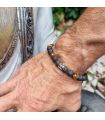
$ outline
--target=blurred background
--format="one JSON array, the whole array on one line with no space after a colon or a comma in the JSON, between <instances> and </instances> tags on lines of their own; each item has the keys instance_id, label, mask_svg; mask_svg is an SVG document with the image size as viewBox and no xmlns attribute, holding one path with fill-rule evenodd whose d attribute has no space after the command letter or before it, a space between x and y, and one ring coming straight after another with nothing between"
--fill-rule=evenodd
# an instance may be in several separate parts
<instances>
[{"instance_id":1,"label":"blurred background","mask_svg":"<svg viewBox=\"0 0 105 120\"><path fill-rule=\"evenodd\" d=\"M105 98L105 56L103 56L99 59L87 70L88 80L83 83L83 89L85 89L89 91L94 92L98 94L104 98ZM81 7L55 7L57 8L53 8L53 22L55 27L56 35L58 36L64 33L64 32L67 28L72 26L73 24L80 16L86 9L87 8Z\"/></svg>"},{"instance_id":2,"label":"blurred background","mask_svg":"<svg viewBox=\"0 0 105 120\"><path fill-rule=\"evenodd\" d=\"M72 25L80 16L84 11L86 8L80 7L55 7L57 8L53 8L53 21L56 29L62 32L66 31L64 30L68 28L67 27L73 26Z\"/></svg>"}]
</instances>

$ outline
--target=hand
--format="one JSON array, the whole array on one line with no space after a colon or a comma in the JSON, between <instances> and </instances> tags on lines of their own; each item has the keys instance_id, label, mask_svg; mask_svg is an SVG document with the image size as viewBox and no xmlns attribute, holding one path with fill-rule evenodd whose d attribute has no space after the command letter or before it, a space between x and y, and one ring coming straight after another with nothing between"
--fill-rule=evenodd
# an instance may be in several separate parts
<instances>
[{"instance_id":1,"label":"hand","mask_svg":"<svg viewBox=\"0 0 105 120\"><path fill-rule=\"evenodd\" d=\"M81 102L81 94L80 96L81 90L81 82L74 80L71 79L56 67L49 57L46 52L44 53L42 53L35 57L34 57L28 61L24 64L22 66L18 71L13 77L12 79L7 82L0 85L0 111L7 111L13 108L16 108L18 112L19 111L52 111L56 110L61 111L75 111L79 109Z\"/></svg>"}]
</instances>

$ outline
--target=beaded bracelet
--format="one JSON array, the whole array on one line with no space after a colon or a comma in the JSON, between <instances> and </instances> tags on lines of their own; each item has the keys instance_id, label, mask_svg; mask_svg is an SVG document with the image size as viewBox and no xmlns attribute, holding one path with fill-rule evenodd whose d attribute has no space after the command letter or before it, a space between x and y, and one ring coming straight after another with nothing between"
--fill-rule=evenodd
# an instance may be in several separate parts
<instances>
[{"instance_id":1,"label":"beaded bracelet","mask_svg":"<svg viewBox=\"0 0 105 120\"><path fill-rule=\"evenodd\" d=\"M81 75L77 73L76 73L71 70L66 66L65 67L64 63L62 63L58 56L57 57L57 53L56 55L53 50L54 44L49 44L47 47L47 49L48 53L52 60L59 69L65 73L70 77L74 79L75 80L83 81L87 80L87 75L85 74Z\"/></svg>"}]
</instances>

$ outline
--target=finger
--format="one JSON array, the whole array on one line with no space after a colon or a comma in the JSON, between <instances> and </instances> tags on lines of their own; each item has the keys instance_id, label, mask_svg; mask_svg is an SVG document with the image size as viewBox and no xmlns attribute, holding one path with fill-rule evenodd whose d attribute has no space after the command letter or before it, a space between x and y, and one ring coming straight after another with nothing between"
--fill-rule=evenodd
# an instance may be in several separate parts
<instances>
[{"instance_id":1,"label":"finger","mask_svg":"<svg viewBox=\"0 0 105 120\"><path fill-rule=\"evenodd\" d=\"M0 96L2 96L10 92L14 89L16 84L15 80L12 80L8 81L5 83L0 84Z\"/></svg>"},{"instance_id":2,"label":"finger","mask_svg":"<svg viewBox=\"0 0 105 120\"><path fill-rule=\"evenodd\" d=\"M11 93L9 94L8 94L2 97L0 97L0 112L2 112L7 111L16 107L15 94Z\"/></svg>"}]
</instances>

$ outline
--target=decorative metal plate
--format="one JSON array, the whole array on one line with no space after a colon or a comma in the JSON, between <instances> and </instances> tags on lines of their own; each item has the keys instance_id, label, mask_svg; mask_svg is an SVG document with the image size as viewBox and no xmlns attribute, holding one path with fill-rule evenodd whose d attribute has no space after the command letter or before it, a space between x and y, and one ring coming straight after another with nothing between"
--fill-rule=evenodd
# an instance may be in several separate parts
<instances>
[{"instance_id":1,"label":"decorative metal plate","mask_svg":"<svg viewBox=\"0 0 105 120\"><path fill-rule=\"evenodd\" d=\"M22 45L23 60L24 63L25 61L33 56L33 52L34 38L34 30L33 15L33 9L30 7L20 7L18 8L17 9L18 20L19 30L19 34Z\"/></svg>"}]
</instances>

